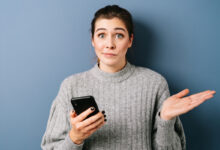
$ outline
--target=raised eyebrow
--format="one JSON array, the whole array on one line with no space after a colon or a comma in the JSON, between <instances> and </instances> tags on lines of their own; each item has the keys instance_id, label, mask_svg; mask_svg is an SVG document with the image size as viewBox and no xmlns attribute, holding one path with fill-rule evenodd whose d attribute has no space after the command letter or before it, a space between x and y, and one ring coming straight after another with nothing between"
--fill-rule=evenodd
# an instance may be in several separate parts
<instances>
[{"instance_id":1,"label":"raised eyebrow","mask_svg":"<svg viewBox=\"0 0 220 150\"><path fill-rule=\"evenodd\" d=\"M114 28L114 30L121 30L125 32L126 32L124 28L116 27L118 28Z\"/></svg>"},{"instance_id":2,"label":"raised eyebrow","mask_svg":"<svg viewBox=\"0 0 220 150\"><path fill-rule=\"evenodd\" d=\"M104 28L98 28L98 30L97 28L95 32L102 30L107 30Z\"/></svg>"},{"instance_id":3,"label":"raised eyebrow","mask_svg":"<svg viewBox=\"0 0 220 150\"><path fill-rule=\"evenodd\" d=\"M126 32L124 28L116 27L118 28L114 28L114 30L120 30ZM106 28L98 28L98 30L97 28L95 32L97 32L101 30L106 30Z\"/></svg>"}]
</instances>

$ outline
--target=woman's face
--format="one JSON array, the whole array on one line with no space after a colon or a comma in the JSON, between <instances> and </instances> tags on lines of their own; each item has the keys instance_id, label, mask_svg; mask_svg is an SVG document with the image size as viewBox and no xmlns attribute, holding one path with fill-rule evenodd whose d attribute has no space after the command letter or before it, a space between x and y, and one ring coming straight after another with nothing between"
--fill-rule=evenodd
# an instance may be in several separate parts
<instances>
[{"instance_id":1,"label":"woman's face","mask_svg":"<svg viewBox=\"0 0 220 150\"><path fill-rule=\"evenodd\" d=\"M94 35L92 38L92 44L95 50L97 56L100 60L100 63L109 66L117 66L117 64L121 64L121 63L125 62L126 53L128 48L131 47L133 39L133 34L130 38L126 27L124 23L119 18L115 18L109 19L101 18L96 21L95 26Z\"/></svg>"}]
</instances>

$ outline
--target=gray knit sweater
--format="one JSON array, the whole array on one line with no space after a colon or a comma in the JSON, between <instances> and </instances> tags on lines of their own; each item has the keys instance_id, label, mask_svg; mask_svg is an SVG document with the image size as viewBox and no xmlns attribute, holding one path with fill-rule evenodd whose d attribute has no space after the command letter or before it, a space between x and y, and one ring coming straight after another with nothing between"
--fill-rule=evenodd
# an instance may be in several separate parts
<instances>
[{"instance_id":1,"label":"gray knit sweater","mask_svg":"<svg viewBox=\"0 0 220 150\"><path fill-rule=\"evenodd\" d=\"M52 104L46 130L42 139L41 146L43 150L152 150L177 150L186 149L186 145L184 131L179 116L173 119L168 121L160 118L159 113L163 101L170 96L169 89L166 79L158 73L148 68L135 66L127 62L125 67L121 70L115 73L109 73L102 71L96 63L90 70L72 75L65 78L61 84L58 94ZM73 108L70 102L72 97L87 96L85 95L90 95L94 96L100 110L105 110L107 118L107 123L93 134L80 145L76 145L71 140L68 133L71 128L69 114Z\"/></svg>"}]
</instances>

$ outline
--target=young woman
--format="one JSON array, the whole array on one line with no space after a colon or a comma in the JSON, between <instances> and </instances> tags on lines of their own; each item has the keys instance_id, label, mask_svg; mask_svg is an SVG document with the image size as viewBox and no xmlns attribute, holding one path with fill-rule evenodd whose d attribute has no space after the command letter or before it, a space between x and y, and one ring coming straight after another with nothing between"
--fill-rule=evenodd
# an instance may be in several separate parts
<instances>
[{"instance_id":1,"label":"young woman","mask_svg":"<svg viewBox=\"0 0 220 150\"><path fill-rule=\"evenodd\" d=\"M96 12L91 24L92 45L98 58L98 62L90 70L67 77L62 83L57 96L53 102L51 108L46 131L43 137L41 145L42 149L49 150L88 150L92 149L97 150L149 150L154 149L167 150L176 149L174 150L186 149L186 145L184 131L180 120L178 116L191 110L202 103L206 100L212 98L215 91L209 90L185 97L189 92L188 88L170 97L168 85L166 79L158 73L148 68L140 67L131 64L127 61L126 56L128 48L132 46L133 38L133 28L132 17L128 11L116 5L103 7ZM105 110L85 120L88 115L94 111L93 107L78 115L74 112L70 101L72 97L86 96L87 95L93 95L100 109Z\"/></svg>"}]
</instances>

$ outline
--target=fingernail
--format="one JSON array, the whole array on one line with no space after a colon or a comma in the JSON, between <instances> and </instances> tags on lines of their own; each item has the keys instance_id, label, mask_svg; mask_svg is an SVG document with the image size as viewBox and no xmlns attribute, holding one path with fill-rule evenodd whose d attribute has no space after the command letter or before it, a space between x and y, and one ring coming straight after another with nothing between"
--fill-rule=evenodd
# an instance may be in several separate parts
<instances>
[{"instance_id":1,"label":"fingernail","mask_svg":"<svg viewBox=\"0 0 220 150\"><path fill-rule=\"evenodd\" d=\"M105 122L107 122L107 119L104 119Z\"/></svg>"},{"instance_id":2,"label":"fingernail","mask_svg":"<svg viewBox=\"0 0 220 150\"><path fill-rule=\"evenodd\" d=\"M102 114L105 114L105 111L103 109Z\"/></svg>"},{"instance_id":3,"label":"fingernail","mask_svg":"<svg viewBox=\"0 0 220 150\"><path fill-rule=\"evenodd\" d=\"M91 107L91 110L94 111L96 109L93 107Z\"/></svg>"}]
</instances>

